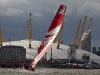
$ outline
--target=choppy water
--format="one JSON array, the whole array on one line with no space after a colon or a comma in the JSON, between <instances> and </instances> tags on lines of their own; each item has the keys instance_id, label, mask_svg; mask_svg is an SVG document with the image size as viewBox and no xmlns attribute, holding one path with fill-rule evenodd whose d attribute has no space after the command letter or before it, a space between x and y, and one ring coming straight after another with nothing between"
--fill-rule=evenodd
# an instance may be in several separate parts
<instances>
[{"instance_id":1,"label":"choppy water","mask_svg":"<svg viewBox=\"0 0 100 75\"><path fill-rule=\"evenodd\" d=\"M0 69L0 75L100 75L100 69L58 69L54 68L56 69L52 68L54 69L50 68L37 68L36 70L32 72L33 71L28 71L21 69Z\"/></svg>"}]
</instances>

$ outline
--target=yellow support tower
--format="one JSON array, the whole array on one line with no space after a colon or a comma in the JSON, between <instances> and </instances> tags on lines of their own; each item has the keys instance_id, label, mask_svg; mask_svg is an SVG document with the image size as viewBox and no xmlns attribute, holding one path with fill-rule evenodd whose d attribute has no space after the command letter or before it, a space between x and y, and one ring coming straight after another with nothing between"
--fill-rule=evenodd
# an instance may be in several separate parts
<instances>
[{"instance_id":1,"label":"yellow support tower","mask_svg":"<svg viewBox=\"0 0 100 75\"><path fill-rule=\"evenodd\" d=\"M31 44L32 34L32 14L30 12L30 19L29 30L30 31L29 38L29 48L31 48Z\"/></svg>"},{"instance_id":2,"label":"yellow support tower","mask_svg":"<svg viewBox=\"0 0 100 75\"><path fill-rule=\"evenodd\" d=\"M31 44L32 34L32 14L30 12L30 19L31 20L27 21L27 37L29 41L29 48L31 48Z\"/></svg>"},{"instance_id":3,"label":"yellow support tower","mask_svg":"<svg viewBox=\"0 0 100 75\"><path fill-rule=\"evenodd\" d=\"M2 47L2 32L0 27L0 47Z\"/></svg>"},{"instance_id":4,"label":"yellow support tower","mask_svg":"<svg viewBox=\"0 0 100 75\"><path fill-rule=\"evenodd\" d=\"M80 34L78 41L77 48L75 49L78 49L80 44L81 39L83 32L86 21L87 16L85 16L84 21L82 27Z\"/></svg>"},{"instance_id":5,"label":"yellow support tower","mask_svg":"<svg viewBox=\"0 0 100 75\"><path fill-rule=\"evenodd\" d=\"M63 30L63 23L60 29L60 31L59 31L59 35L58 35L57 49L59 49L60 46L60 43L61 43L62 31ZM64 22L63 22L64 23Z\"/></svg>"},{"instance_id":6,"label":"yellow support tower","mask_svg":"<svg viewBox=\"0 0 100 75\"><path fill-rule=\"evenodd\" d=\"M81 19L80 20L78 26L74 39L72 46L76 48L77 48L77 45L78 33L80 29Z\"/></svg>"}]
</instances>

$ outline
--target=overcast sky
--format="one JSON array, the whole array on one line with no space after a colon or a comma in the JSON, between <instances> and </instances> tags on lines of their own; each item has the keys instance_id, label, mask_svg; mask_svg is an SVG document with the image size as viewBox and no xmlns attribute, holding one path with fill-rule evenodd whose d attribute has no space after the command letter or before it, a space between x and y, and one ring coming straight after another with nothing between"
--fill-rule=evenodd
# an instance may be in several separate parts
<instances>
[{"instance_id":1,"label":"overcast sky","mask_svg":"<svg viewBox=\"0 0 100 75\"><path fill-rule=\"evenodd\" d=\"M31 11L32 15L32 24L33 28L32 32L32 38L35 40L42 40L44 36L45 35L48 28L54 17L56 12L61 4L63 4L67 6L67 12L65 18L64 24L63 33L62 39L64 40L64 44L66 44L68 45L72 43L75 35L75 32L77 28L79 20L81 19L83 24L83 22L85 15L87 15L87 19L85 27L85 31L86 29L88 24L91 17L93 18L93 21L91 26L92 40L92 46L100 46L100 0L0 0L0 27L2 28L3 40L3 41L7 41L9 37L12 40L17 40L26 39L26 24L28 19L29 21L29 14Z\"/></svg>"}]
</instances>

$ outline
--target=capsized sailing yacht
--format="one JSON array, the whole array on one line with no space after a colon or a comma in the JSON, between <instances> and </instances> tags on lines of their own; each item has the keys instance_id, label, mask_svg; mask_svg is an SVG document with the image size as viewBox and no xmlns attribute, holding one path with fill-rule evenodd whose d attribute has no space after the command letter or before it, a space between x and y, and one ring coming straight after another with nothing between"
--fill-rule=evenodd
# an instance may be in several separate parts
<instances>
[{"instance_id":1,"label":"capsized sailing yacht","mask_svg":"<svg viewBox=\"0 0 100 75\"><path fill-rule=\"evenodd\" d=\"M25 66L24 69L30 70L34 70L34 69L38 62L41 58L48 50L50 47L52 43L56 37L61 27L64 20L65 15L66 11L66 6L62 4L61 4L52 22L47 32L47 33L42 41L42 42L38 50L37 54L35 58L29 66L29 67L26 68Z\"/></svg>"}]
</instances>

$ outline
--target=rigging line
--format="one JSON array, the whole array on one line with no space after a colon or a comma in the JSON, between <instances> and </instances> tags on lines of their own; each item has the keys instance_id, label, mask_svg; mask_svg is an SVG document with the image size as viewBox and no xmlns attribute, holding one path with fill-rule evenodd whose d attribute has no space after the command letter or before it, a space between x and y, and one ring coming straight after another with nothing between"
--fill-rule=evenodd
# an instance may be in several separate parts
<instances>
[{"instance_id":1,"label":"rigging line","mask_svg":"<svg viewBox=\"0 0 100 75\"><path fill-rule=\"evenodd\" d=\"M13 37L11 38L14 38L14 36L10 35L12 34L8 31L9 32L3 31L3 38L4 36L3 40L5 38L6 41L7 37L10 38L8 37L11 36ZM3 30L5 29L3 28L2 28ZM8 35L8 36L7 36L7 35Z\"/></svg>"},{"instance_id":2,"label":"rigging line","mask_svg":"<svg viewBox=\"0 0 100 75\"><path fill-rule=\"evenodd\" d=\"M68 27L65 33L69 33L70 31L75 33L75 29L76 27L71 26L69 29Z\"/></svg>"},{"instance_id":3,"label":"rigging line","mask_svg":"<svg viewBox=\"0 0 100 75\"><path fill-rule=\"evenodd\" d=\"M66 22L65 22L68 27L65 26L65 27L70 29L70 27L71 29L73 25L76 26L74 21L74 23L72 23L68 21Z\"/></svg>"},{"instance_id":4,"label":"rigging line","mask_svg":"<svg viewBox=\"0 0 100 75\"><path fill-rule=\"evenodd\" d=\"M17 40L23 40L23 39L26 39L26 26L25 23L20 23L18 22L18 25L20 25L21 27L18 26L18 28L17 29L20 29L20 35L17 37ZM18 20L17 20L18 21Z\"/></svg>"},{"instance_id":5,"label":"rigging line","mask_svg":"<svg viewBox=\"0 0 100 75\"><path fill-rule=\"evenodd\" d=\"M67 29L69 29L68 31L67 30L66 33L69 33L65 35L67 35L71 36L72 34L74 37L74 35L76 31L74 26L72 25L71 24L70 29L68 27ZM70 33L68 32L69 31L73 32L71 34L71 35L68 34ZM71 37L66 37L69 38Z\"/></svg>"},{"instance_id":6,"label":"rigging line","mask_svg":"<svg viewBox=\"0 0 100 75\"><path fill-rule=\"evenodd\" d=\"M11 27L9 23L8 23L0 16L3 22L10 26ZM12 35L11 34L12 33L6 32L10 34L9 35L10 35L14 38L16 37ZM8 27L7 29L9 30Z\"/></svg>"},{"instance_id":7,"label":"rigging line","mask_svg":"<svg viewBox=\"0 0 100 75\"><path fill-rule=\"evenodd\" d=\"M66 24L67 26L65 26L67 30L65 31L68 32L70 30L72 31L73 30L74 33L76 31L75 28L77 28L77 26L76 25L77 24L76 21L74 22L67 21L67 24ZM76 23L76 24L75 24ZM69 25L69 26L68 25ZM68 27L67 27L68 26ZM64 28L65 29L65 28Z\"/></svg>"},{"instance_id":8,"label":"rigging line","mask_svg":"<svg viewBox=\"0 0 100 75\"><path fill-rule=\"evenodd\" d=\"M37 38L40 39L43 37L39 31L38 26L37 28L36 22L32 23L36 26L36 31L38 31L36 32L37 36L39 36L41 36ZM37 34L37 32L38 32L40 35Z\"/></svg>"},{"instance_id":9,"label":"rigging line","mask_svg":"<svg viewBox=\"0 0 100 75\"><path fill-rule=\"evenodd\" d=\"M33 20L34 23L33 24L35 27L37 31L35 35L39 35L38 37L37 40L39 40L40 38L42 38L42 35L39 35L40 33L39 30L35 22L35 20ZM37 34L38 31L39 34ZM34 35L33 36L34 36Z\"/></svg>"},{"instance_id":10,"label":"rigging line","mask_svg":"<svg viewBox=\"0 0 100 75\"><path fill-rule=\"evenodd\" d=\"M99 27L100 28L98 24L93 22L95 26L96 27L93 27L97 29L94 29L98 31L96 32L97 35L95 36L97 37L98 34L99 37L100 40L100 33L97 34L98 33L97 32L100 32L99 29L100 31Z\"/></svg>"},{"instance_id":11,"label":"rigging line","mask_svg":"<svg viewBox=\"0 0 100 75\"><path fill-rule=\"evenodd\" d=\"M94 32L95 32L94 29L94 25L95 25L93 20L91 27L92 25L93 31ZM93 44L96 48L95 40L94 39L94 35L92 39L93 40ZM94 33L91 34L96 35Z\"/></svg>"},{"instance_id":12,"label":"rigging line","mask_svg":"<svg viewBox=\"0 0 100 75\"><path fill-rule=\"evenodd\" d=\"M33 41L34 39L34 38L38 38L34 40L38 40L38 42L40 38L43 38L40 34L39 30L36 23L34 19L33 20L32 22L34 23L32 23L33 29L31 30L34 30L35 27L36 31L36 34L35 35L37 35L37 37L34 37L34 35L33 33ZM38 43L37 41L36 43ZM41 41L42 41L42 40L41 39ZM33 32L33 31L32 31L32 32Z\"/></svg>"},{"instance_id":13,"label":"rigging line","mask_svg":"<svg viewBox=\"0 0 100 75\"><path fill-rule=\"evenodd\" d=\"M58 58L56 55L52 54L53 59L54 58L55 58L59 59ZM51 56L51 53L47 52L47 54Z\"/></svg>"},{"instance_id":14,"label":"rigging line","mask_svg":"<svg viewBox=\"0 0 100 75\"><path fill-rule=\"evenodd\" d=\"M21 40L22 39L26 39L22 37L24 36L25 38L26 36L25 37L26 30L26 26L22 27L21 30L22 30L20 34L21 34L19 38ZM24 34L23 35L23 33L24 33Z\"/></svg>"},{"instance_id":15,"label":"rigging line","mask_svg":"<svg viewBox=\"0 0 100 75\"><path fill-rule=\"evenodd\" d=\"M74 30L76 28L74 27L75 26L74 23L72 24L72 22L67 21L67 23L70 23L65 25L69 25L68 27L66 26L64 28L63 31L64 33L69 33L71 31L72 32L72 30ZM75 33L75 31L73 31ZM64 37L64 34L63 37ZM67 30L66 29L67 28ZM74 34L72 33L74 35ZM70 24L70 25L69 24ZM74 25L74 26L73 25ZM66 28L65 28L66 27ZM66 31L65 31L66 30ZM67 41L67 40L66 41Z\"/></svg>"},{"instance_id":16,"label":"rigging line","mask_svg":"<svg viewBox=\"0 0 100 75\"><path fill-rule=\"evenodd\" d=\"M76 23L80 20L78 19L74 20L70 19L68 21L64 21L69 24L71 24L68 26L73 26L71 25L76 26L75 22ZM69 18L68 16L67 18ZM71 18L72 18L72 17L71 16Z\"/></svg>"},{"instance_id":17,"label":"rigging line","mask_svg":"<svg viewBox=\"0 0 100 75\"><path fill-rule=\"evenodd\" d=\"M75 31L74 33L70 33L69 37L68 35L66 42L68 40L69 43L72 43L73 39L72 38L72 42L70 38L72 37L71 36L75 34Z\"/></svg>"}]
</instances>

